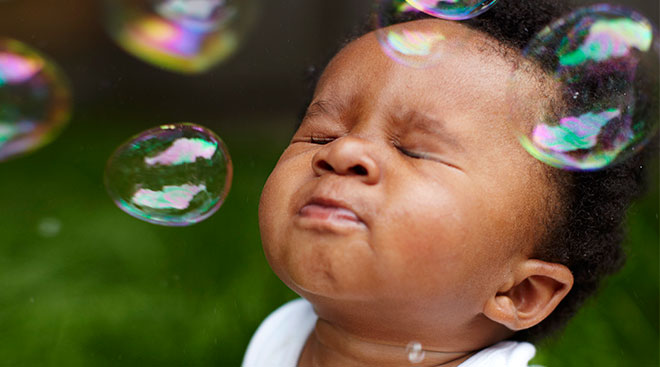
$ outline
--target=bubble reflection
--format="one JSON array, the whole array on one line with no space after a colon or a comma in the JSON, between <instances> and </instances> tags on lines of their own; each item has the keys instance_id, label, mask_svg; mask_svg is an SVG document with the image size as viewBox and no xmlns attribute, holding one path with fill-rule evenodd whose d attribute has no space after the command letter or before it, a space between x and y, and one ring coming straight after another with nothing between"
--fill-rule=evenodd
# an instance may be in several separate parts
<instances>
[{"instance_id":1,"label":"bubble reflection","mask_svg":"<svg viewBox=\"0 0 660 367\"><path fill-rule=\"evenodd\" d=\"M403 20L414 19L422 13L403 0L379 0L376 6L376 11L373 18L375 33L383 51L389 58L402 65L415 68L427 68L436 65L441 58L448 41L445 35L436 24L427 23L413 27L404 23L399 23Z\"/></svg>"},{"instance_id":2,"label":"bubble reflection","mask_svg":"<svg viewBox=\"0 0 660 367\"><path fill-rule=\"evenodd\" d=\"M67 79L55 64L37 51L19 41L8 39L0 39L0 162L38 149L53 140L65 126L69 119L71 106L71 93Z\"/></svg>"},{"instance_id":3,"label":"bubble reflection","mask_svg":"<svg viewBox=\"0 0 660 367\"><path fill-rule=\"evenodd\" d=\"M255 12L255 2L250 0L105 0L106 19L105 24L110 35L125 49L132 54L156 66L182 73L200 73L206 71L234 54L253 20Z\"/></svg>"},{"instance_id":4,"label":"bubble reflection","mask_svg":"<svg viewBox=\"0 0 660 367\"><path fill-rule=\"evenodd\" d=\"M409 5L418 10L425 13L438 18L450 20L463 20L476 17L484 13L496 4L497 0L405 0Z\"/></svg>"},{"instance_id":5,"label":"bubble reflection","mask_svg":"<svg viewBox=\"0 0 660 367\"><path fill-rule=\"evenodd\" d=\"M195 124L177 124L163 126L148 130L134 137L118 148L108 161L105 176L106 187L111 197L120 209L137 218L151 223L169 226L186 226L202 221L216 212L224 201L231 185L233 167L228 152L221 139L210 130Z\"/></svg>"},{"instance_id":6,"label":"bubble reflection","mask_svg":"<svg viewBox=\"0 0 660 367\"><path fill-rule=\"evenodd\" d=\"M606 5L599 5L581 9L556 22L538 34L523 53L527 60L512 76L509 94L514 129L524 148L536 158L552 166L572 170L597 170L619 162L640 150L658 130L657 116L651 116L657 102L649 99L657 85L660 50L657 33L651 23L639 14L623 8ZM547 77L535 91L527 92L522 86L529 80L534 70L543 70Z\"/></svg>"}]
</instances>

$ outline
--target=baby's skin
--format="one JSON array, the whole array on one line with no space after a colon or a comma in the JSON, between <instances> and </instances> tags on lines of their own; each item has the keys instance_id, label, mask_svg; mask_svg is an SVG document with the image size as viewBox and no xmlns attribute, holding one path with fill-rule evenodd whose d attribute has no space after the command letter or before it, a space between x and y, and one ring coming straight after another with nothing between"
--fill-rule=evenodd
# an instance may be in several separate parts
<instances>
[{"instance_id":1,"label":"baby's skin","mask_svg":"<svg viewBox=\"0 0 660 367\"><path fill-rule=\"evenodd\" d=\"M508 125L507 82L518 57L488 36L454 22L426 20L396 25L414 31L441 32L447 38L438 64L421 70L394 63L382 52L374 32L350 43L332 60L320 80L304 120L266 183L260 203L260 226L265 253L273 270L289 287L312 303L319 319L300 357L299 366L410 366L405 349L410 341L422 343L425 353L424 366L456 366L481 349L511 336L515 331L532 327L546 318L569 291L574 278L566 267L532 258L535 244L544 236L548 209L557 199L557 192L547 173L548 168L527 154L517 141ZM531 76L521 90L537 88L538 77Z\"/></svg>"}]
</instances>

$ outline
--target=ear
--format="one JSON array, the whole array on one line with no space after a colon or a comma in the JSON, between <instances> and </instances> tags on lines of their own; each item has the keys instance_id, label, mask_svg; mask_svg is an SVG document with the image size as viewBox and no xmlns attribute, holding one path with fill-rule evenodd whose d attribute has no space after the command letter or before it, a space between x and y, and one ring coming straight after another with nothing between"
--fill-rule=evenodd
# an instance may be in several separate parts
<instances>
[{"instance_id":1,"label":"ear","mask_svg":"<svg viewBox=\"0 0 660 367\"><path fill-rule=\"evenodd\" d=\"M529 259L520 264L516 269L509 284L503 286L501 290L487 301L483 312L486 317L505 326L510 330L517 331L533 327L550 315L573 286L573 275L568 268L560 264L544 262L539 260Z\"/></svg>"}]
</instances>

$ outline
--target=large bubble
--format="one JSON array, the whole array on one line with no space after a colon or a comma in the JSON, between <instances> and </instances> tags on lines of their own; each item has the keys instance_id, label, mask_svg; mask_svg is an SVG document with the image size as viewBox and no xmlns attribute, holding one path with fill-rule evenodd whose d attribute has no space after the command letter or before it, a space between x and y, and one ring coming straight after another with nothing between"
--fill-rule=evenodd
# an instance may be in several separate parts
<instances>
[{"instance_id":1,"label":"large bubble","mask_svg":"<svg viewBox=\"0 0 660 367\"><path fill-rule=\"evenodd\" d=\"M572 170L596 170L616 163L640 150L657 131L657 101L652 97L658 88L658 70L660 51L657 32L649 21L641 15L627 9L605 5L600 5L581 9L559 20L539 33L524 51L525 61L513 72L508 97L511 108L511 118L516 133L524 148L536 158L552 166Z\"/></svg>"},{"instance_id":2,"label":"large bubble","mask_svg":"<svg viewBox=\"0 0 660 367\"><path fill-rule=\"evenodd\" d=\"M141 59L159 67L182 73L200 73L206 71L234 54L253 20L255 13L255 2L251 0L105 0L106 28L111 36L126 50Z\"/></svg>"},{"instance_id":3,"label":"large bubble","mask_svg":"<svg viewBox=\"0 0 660 367\"><path fill-rule=\"evenodd\" d=\"M463 20L473 18L480 15L491 8L498 0L405 0L409 5L422 12L438 18L450 20Z\"/></svg>"},{"instance_id":4,"label":"large bubble","mask_svg":"<svg viewBox=\"0 0 660 367\"><path fill-rule=\"evenodd\" d=\"M186 123L182 124L165 125L142 132L129 140L118 148L108 161L105 173L105 183L109 194L120 209L137 218L151 223L168 226L186 226L202 221L216 212L224 201L230 189L233 169L230 157L226 147L221 139L211 131L199 125Z\"/></svg>"},{"instance_id":5,"label":"large bubble","mask_svg":"<svg viewBox=\"0 0 660 367\"><path fill-rule=\"evenodd\" d=\"M9 39L0 39L0 162L37 149L53 140L66 124L70 118L71 98L69 84L66 78L55 64L37 51L18 41Z\"/></svg>"},{"instance_id":6,"label":"large bubble","mask_svg":"<svg viewBox=\"0 0 660 367\"><path fill-rule=\"evenodd\" d=\"M413 25L402 21L417 19L422 13L407 1L401 0L378 0L376 4L373 18L375 33L384 53L393 60L402 65L415 68L427 68L436 65L446 52L448 43L457 44L465 41L446 35L435 22L429 22Z\"/></svg>"}]
</instances>

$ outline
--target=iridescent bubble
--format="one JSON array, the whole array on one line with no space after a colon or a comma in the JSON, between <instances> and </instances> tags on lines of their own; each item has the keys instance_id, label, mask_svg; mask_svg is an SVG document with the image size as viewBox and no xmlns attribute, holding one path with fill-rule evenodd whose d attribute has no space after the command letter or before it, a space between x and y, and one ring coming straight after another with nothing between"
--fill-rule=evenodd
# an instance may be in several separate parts
<instances>
[{"instance_id":1,"label":"iridescent bubble","mask_svg":"<svg viewBox=\"0 0 660 367\"><path fill-rule=\"evenodd\" d=\"M438 18L450 20L463 20L473 18L480 15L491 8L498 0L405 0L409 5L422 12Z\"/></svg>"},{"instance_id":2,"label":"iridescent bubble","mask_svg":"<svg viewBox=\"0 0 660 367\"><path fill-rule=\"evenodd\" d=\"M657 31L645 17L628 9L606 5L599 5L581 9L559 20L539 33L524 51L525 60L512 75L509 91L509 99L514 130L525 149L536 158L552 166L572 170L597 170L623 160L641 149L658 130L657 111L658 103L653 96L658 90L658 67L660 60L660 45ZM532 80L537 88L524 88Z\"/></svg>"},{"instance_id":3,"label":"iridescent bubble","mask_svg":"<svg viewBox=\"0 0 660 367\"><path fill-rule=\"evenodd\" d=\"M59 219L51 217L46 217L48 218L44 218L38 223L37 230L40 235L45 238L52 238L57 236L60 232L62 227L62 223Z\"/></svg>"},{"instance_id":4,"label":"iridescent bubble","mask_svg":"<svg viewBox=\"0 0 660 367\"><path fill-rule=\"evenodd\" d=\"M185 226L200 222L215 213L223 203L230 189L233 169L230 157L226 147L221 139L211 131L199 125L184 123L183 124L165 125L145 131L135 136L119 147L109 159L105 173L105 183L109 194L120 209L137 218L151 223L169 226Z\"/></svg>"},{"instance_id":5,"label":"iridescent bubble","mask_svg":"<svg viewBox=\"0 0 660 367\"><path fill-rule=\"evenodd\" d=\"M409 362L416 364L423 362L425 358L425 352L421 343L417 342L411 342L407 345L406 350Z\"/></svg>"},{"instance_id":6,"label":"iridescent bubble","mask_svg":"<svg viewBox=\"0 0 660 367\"><path fill-rule=\"evenodd\" d=\"M182 73L202 73L234 54L253 20L255 13L255 2L251 0L105 0L106 18L106 28L111 36L126 50L141 59L159 67Z\"/></svg>"},{"instance_id":7,"label":"iridescent bubble","mask_svg":"<svg viewBox=\"0 0 660 367\"><path fill-rule=\"evenodd\" d=\"M66 78L55 64L37 51L18 41L9 39L0 39L0 162L37 149L53 140L66 124L70 118L71 98L69 84Z\"/></svg>"},{"instance_id":8,"label":"iridescent bubble","mask_svg":"<svg viewBox=\"0 0 660 367\"><path fill-rule=\"evenodd\" d=\"M416 68L426 68L436 65L446 51L448 43L457 43L457 39L449 39L436 23L428 22L421 25L417 23L414 27L401 22L414 19L423 14L404 0L377 0L373 21L376 35L384 53L399 64Z\"/></svg>"}]
</instances>

